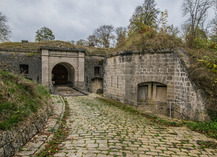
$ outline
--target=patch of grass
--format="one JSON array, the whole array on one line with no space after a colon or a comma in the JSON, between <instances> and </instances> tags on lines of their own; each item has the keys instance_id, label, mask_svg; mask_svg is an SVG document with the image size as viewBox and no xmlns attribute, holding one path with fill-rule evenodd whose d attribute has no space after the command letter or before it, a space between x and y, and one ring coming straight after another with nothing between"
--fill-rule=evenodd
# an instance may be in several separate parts
<instances>
[{"instance_id":1,"label":"patch of grass","mask_svg":"<svg viewBox=\"0 0 217 157\"><path fill-rule=\"evenodd\" d=\"M185 125L187 125L187 127L194 131L195 131L208 135L210 137L217 139L217 122L189 122Z\"/></svg>"},{"instance_id":2,"label":"patch of grass","mask_svg":"<svg viewBox=\"0 0 217 157\"><path fill-rule=\"evenodd\" d=\"M198 139L197 144L199 144L203 150L203 148L208 148L217 149L217 143L214 141L206 141L199 140Z\"/></svg>"},{"instance_id":3,"label":"patch of grass","mask_svg":"<svg viewBox=\"0 0 217 157\"><path fill-rule=\"evenodd\" d=\"M55 130L56 129L52 128L47 131L51 132L55 132Z\"/></svg>"},{"instance_id":4,"label":"patch of grass","mask_svg":"<svg viewBox=\"0 0 217 157\"><path fill-rule=\"evenodd\" d=\"M20 122L22 121L32 113L36 112L39 108L41 108L43 104L47 103L48 100L50 95L48 91L41 85L40 85L35 82L26 79L21 76L18 76L10 73L6 71L0 70L0 129L2 130L6 130L10 129L14 126L15 126Z\"/></svg>"},{"instance_id":5,"label":"patch of grass","mask_svg":"<svg viewBox=\"0 0 217 157\"><path fill-rule=\"evenodd\" d=\"M69 133L68 128L66 126L66 121L70 115L70 111L69 106L66 100L65 103L65 110L62 121L61 120L60 128L56 131L52 140L50 141L49 142L45 147L46 148L39 153L35 155L38 157L41 157L52 156L59 151L60 147L59 149L59 144L64 141L67 137Z\"/></svg>"}]
</instances>

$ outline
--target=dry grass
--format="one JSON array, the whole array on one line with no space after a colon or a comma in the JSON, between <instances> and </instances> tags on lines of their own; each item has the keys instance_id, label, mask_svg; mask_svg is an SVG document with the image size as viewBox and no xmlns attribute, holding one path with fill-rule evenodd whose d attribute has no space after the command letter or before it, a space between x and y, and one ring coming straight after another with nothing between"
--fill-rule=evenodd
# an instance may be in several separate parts
<instances>
[{"instance_id":1,"label":"dry grass","mask_svg":"<svg viewBox=\"0 0 217 157\"><path fill-rule=\"evenodd\" d=\"M40 47L46 46L47 47L55 47L72 48L77 48L86 49L86 53L88 54L95 55L105 55L111 53L111 49L103 48L90 47L80 46L75 45L70 43L71 42L59 41L41 41L39 42L30 42L26 43L16 42L10 42L0 43L0 49L9 49L21 51L27 51L40 52Z\"/></svg>"}]
</instances>

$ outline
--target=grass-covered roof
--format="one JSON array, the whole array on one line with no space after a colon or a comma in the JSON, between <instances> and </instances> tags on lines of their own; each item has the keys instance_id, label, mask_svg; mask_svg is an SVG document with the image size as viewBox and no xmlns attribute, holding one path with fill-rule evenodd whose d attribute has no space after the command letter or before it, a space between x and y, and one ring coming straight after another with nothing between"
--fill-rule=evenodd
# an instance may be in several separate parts
<instances>
[{"instance_id":1,"label":"grass-covered roof","mask_svg":"<svg viewBox=\"0 0 217 157\"><path fill-rule=\"evenodd\" d=\"M106 55L111 53L111 49L105 48L99 48L93 47L81 46L75 45L69 42L61 41L42 41L38 42L23 42L25 43L19 42L8 42L0 43L0 48L1 50L16 51L27 51L36 52L40 52L41 47L46 47L63 48L71 48L82 49L86 49L86 53L90 55Z\"/></svg>"}]
</instances>

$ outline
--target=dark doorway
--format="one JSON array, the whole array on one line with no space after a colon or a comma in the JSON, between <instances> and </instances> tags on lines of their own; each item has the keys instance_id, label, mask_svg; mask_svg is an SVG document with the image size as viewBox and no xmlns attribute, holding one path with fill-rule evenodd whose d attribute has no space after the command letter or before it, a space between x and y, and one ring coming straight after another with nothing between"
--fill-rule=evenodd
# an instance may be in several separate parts
<instances>
[{"instance_id":1,"label":"dark doorway","mask_svg":"<svg viewBox=\"0 0 217 157\"><path fill-rule=\"evenodd\" d=\"M62 65L60 64L58 64L53 68L52 73L52 80L55 85L66 84L68 84L68 72L66 68Z\"/></svg>"}]
</instances>

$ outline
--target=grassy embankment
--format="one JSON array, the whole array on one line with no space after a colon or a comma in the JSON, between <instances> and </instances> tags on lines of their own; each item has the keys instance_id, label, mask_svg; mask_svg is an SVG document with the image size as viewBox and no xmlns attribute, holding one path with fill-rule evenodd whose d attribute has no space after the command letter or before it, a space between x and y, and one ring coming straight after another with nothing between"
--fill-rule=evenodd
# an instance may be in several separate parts
<instances>
[{"instance_id":1,"label":"grassy embankment","mask_svg":"<svg viewBox=\"0 0 217 157\"><path fill-rule=\"evenodd\" d=\"M15 126L20 122L24 120L30 115L33 113L37 112L37 110L47 103L49 99L50 95L48 91L43 86L38 84L35 82L26 79L21 76L18 76L10 73L6 71L0 70L0 130L6 130L10 129Z\"/></svg>"},{"instance_id":2,"label":"grassy embankment","mask_svg":"<svg viewBox=\"0 0 217 157\"><path fill-rule=\"evenodd\" d=\"M31 42L26 43L18 42L10 42L0 43L0 49L7 49L18 50L29 52L27 51L36 52L40 52L40 47L50 47L67 48L72 48L85 49L87 54L92 55L104 55L109 54L111 53L111 49L107 48L94 47L80 46L72 44L68 42L62 41L58 41L59 40L55 41L49 41Z\"/></svg>"}]
</instances>

